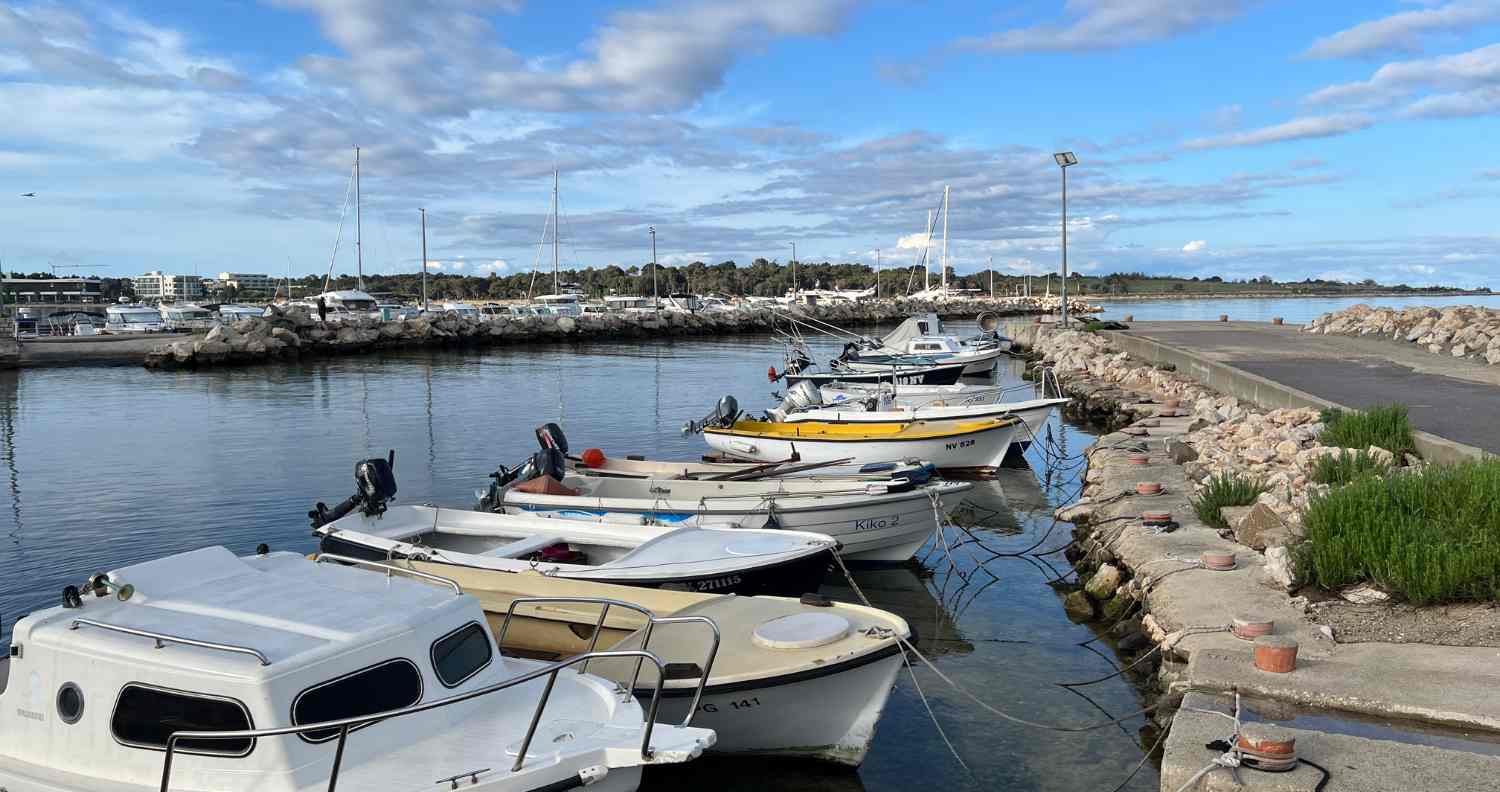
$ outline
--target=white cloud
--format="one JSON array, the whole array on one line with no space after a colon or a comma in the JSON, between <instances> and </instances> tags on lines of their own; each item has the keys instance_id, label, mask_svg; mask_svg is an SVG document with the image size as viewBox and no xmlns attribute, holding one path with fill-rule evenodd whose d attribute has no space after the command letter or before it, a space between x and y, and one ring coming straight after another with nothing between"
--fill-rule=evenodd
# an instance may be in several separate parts
<instances>
[{"instance_id":1,"label":"white cloud","mask_svg":"<svg viewBox=\"0 0 1500 792\"><path fill-rule=\"evenodd\" d=\"M1192 254L1203 250L1209 245L1205 240L1191 240L1182 247L1182 253Z\"/></svg>"},{"instance_id":2,"label":"white cloud","mask_svg":"<svg viewBox=\"0 0 1500 792\"><path fill-rule=\"evenodd\" d=\"M1493 44L1466 52L1438 57L1388 63L1377 70L1368 80L1332 85L1311 93L1305 101L1312 104L1323 104L1356 102L1387 103L1425 87L1463 89L1500 82L1500 44Z\"/></svg>"},{"instance_id":3,"label":"white cloud","mask_svg":"<svg viewBox=\"0 0 1500 792\"><path fill-rule=\"evenodd\" d=\"M1420 52L1423 34L1447 32L1463 33L1475 25L1500 19L1500 4L1491 0L1469 0L1449 3L1435 8L1407 11L1356 25L1315 41L1303 55L1308 58L1321 59L1367 56L1382 51Z\"/></svg>"},{"instance_id":4,"label":"white cloud","mask_svg":"<svg viewBox=\"0 0 1500 792\"><path fill-rule=\"evenodd\" d=\"M473 269L476 274L498 274L506 272L511 265L504 259L496 259L488 263L481 263L475 264Z\"/></svg>"},{"instance_id":5,"label":"white cloud","mask_svg":"<svg viewBox=\"0 0 1500 792\"><path fill-rule=\"evenodd\" d=\"M1251 0L1068 0L1064 9L1069 21L1064 24L1044 24L1001 31L982 37L964 38L957 43L961 48L994 53L1063 52L1116 49L1164 40L1182 34L1192 32L1232 19L1252 4Z\"/></svg>"},{"instance_id":6,"label":"white cloud","mask_svg":"<svg viewBox=\"0 0 1500 792\"><path fill-rule=\"evenodd\" d=\"M925 248L930 244L929 235L925 231L903 236L898 239L897 246L898 249L921 249Z\"/></svg>"},{"instance_id":7,"label":"white cloud","mask_svg":"<svg viewBox=\"0 0 1500 792\"><path fill-rule=\"evenodd\" d=\"M1261 145L1296 140L1331 137L1365 129L1374 124L1376 119L1364 114L1336 114L1298 118L1283 123L1226 135L1189 140L1182 145L1185 149L1200 150Z\"/></svg>"}]
</instances>

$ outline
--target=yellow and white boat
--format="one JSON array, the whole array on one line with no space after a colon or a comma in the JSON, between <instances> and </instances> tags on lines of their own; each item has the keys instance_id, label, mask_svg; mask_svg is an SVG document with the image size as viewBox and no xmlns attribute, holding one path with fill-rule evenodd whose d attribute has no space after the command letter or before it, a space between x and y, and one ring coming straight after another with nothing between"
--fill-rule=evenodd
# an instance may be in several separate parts
<instances>
[{"instance_id":1,"label":"yellow and white boat","mask_svg":"<svg viewBox=\"0 0 1500 792\"><path fill-rule=\"evenodd\" d=\"M770 462L798 459L805 462L849 460L856 464L902 459L928 460L946 472L988 473L1000 468L1021 421L1009 416L974 420L925 420L879 423L848 423L817 421L779 422L740 419L727 426L705 425L701 431L709 445L724 454L742 459Z\"/></svg>"}]
</instances>

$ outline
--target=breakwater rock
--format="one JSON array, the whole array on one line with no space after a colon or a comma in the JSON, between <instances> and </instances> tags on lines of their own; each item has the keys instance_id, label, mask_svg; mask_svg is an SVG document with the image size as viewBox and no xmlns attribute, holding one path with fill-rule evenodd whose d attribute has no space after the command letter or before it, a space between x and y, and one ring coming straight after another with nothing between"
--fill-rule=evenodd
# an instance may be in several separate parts
<instances>
[{"instance_id":1,"label":"breakwater rock","mask_svg":"<svg viewBox=\"0 0 1500 792\"><path fill-rule=\"evenodd\" d=\"M789 310L746 308L724 311L588 314L577 316L525 316L465 317L450 313L433 313L406 320L381 321L370 319L325 323L301 307L272 306L267 316L244 319L215 327L204 337L161 345L147 354L144 364L149 368L178 369L250 364L311 355L343 355L390 349L492 346L521 343L557 341L603 341L652 337L709 336L767 332L793 318L813 318L843 327L894 324L916 313L935 312L945 318L971 318L986 312L1008 317L1056 311L1057 298L1004 298L995 300L946 301L938 303L898 300L795 307Z\"/></svg>"},{"instance_id":2,"label":"breakwater rock","mask_svg":"<svg viewBox=\"0 0 1500 792\"><path fill-rule=\"evenodd\" d=\"M1358 304L1341 310L1321 315L1304 326L1303 331L1311 333L1350 335L1376 335L1419 345L1432 353L1480 360L1492 365L1500 365L1500 310L1474 306L1451 306L1442 308L1419 306L1402 309L1378 308L1365 304Z\"/></svg>"}]
</instances>

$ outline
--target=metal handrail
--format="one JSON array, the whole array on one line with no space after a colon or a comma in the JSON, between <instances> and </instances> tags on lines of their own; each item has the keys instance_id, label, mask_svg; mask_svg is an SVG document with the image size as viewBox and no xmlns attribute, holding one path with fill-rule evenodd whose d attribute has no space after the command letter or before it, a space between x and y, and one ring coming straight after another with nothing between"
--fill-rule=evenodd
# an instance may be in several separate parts
<instances>
[{"instance_id":1,"label":"metal handrail","mask_svg":"<svg viewBox=\"0 0 1500 792\"><path fill-rule=\"evenodd\" d=\"M399 573L443 584L452 588L453 592L457 595L463 594L462 588L458 582L453 579L413 569L392 564L329 553L320 553L314 557L314 563L321 563L325 560L333 561L360 566L369 566L385 569L388 577L395 573Z\"/></svg>"},{"instance_id":2,"label":"metal handrail","mask_svg":"<svg viewBox=\"0 0 1500 792\"><path fill-rule=\"evenodd\" d=\"M158 650L164 647L164 643L174 643L232 653L249 655L257 658L262 666L270 665L271 661L267 656L258 650L250 647L206 641L111 624L83 618L76 618L71 621L69 629L75 630L82 626L89 626L120 633L154 639Z\"/></svg>"},{"instance_id":3,"label":"metal handrail","mask_svg":"<svg viewBox=\"0 0 1500 792\"><path fill-rule=\"evenodd\" d=\"M659 675L645 721L641 749L643 758L649 759L653 754L650 743L665 675L665 665L658 657L644 650L612 650L578 655L485 687L418 705L366 715L287 727L230 731L175 731L167 737L160 792L168 792L174 755L178 740L243 740L290 735L332 729L340 731L326 792L335 792L346 740L351 729L463 702L547 676L548 680L510 772L520 771L559 672L575 663L598 659L635 657L642 662L649 660L658 667Z\"/></svg>"},{"instance_id":4,"label":"metal handrail","mask_svg":"<svg viewBox=\"0 0 1500 792\"><path fill-rule=\"evenodd\" d=\"M498 648L503 652L504 640L512 618L518 605L533 605L547 603L589 604L600 605L601 609L586 654L594 654L610 607L619 606L646 616L647 623L643 631L641 651L647 650L653 627L658 624L693 623L702 623L707 625L712 635L712 639L691 704L681 725L689 726L697 710L721 642L721 633L716 622L705 616L688 616L658 617L648 609L635 603L607 598L569 597L534 597L514 599L508 608L496 640ZM633 695L642 664L638 660L629 688ZM579 672L584 674L585 668L580 667ZM658 686L663 681L659 677Z\"/></svg>"}]
</instances>

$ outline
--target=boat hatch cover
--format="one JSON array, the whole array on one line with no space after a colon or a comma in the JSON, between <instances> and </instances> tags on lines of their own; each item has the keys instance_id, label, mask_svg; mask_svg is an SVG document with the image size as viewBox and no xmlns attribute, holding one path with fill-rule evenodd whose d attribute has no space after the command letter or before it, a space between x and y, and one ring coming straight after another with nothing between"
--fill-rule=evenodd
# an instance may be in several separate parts
<instances>
[{"instance_id":1,"label":"boat hatch cover","mask_svg":"<svg viewBox=\"0 0 1500 792\"><path fill-rule=\"evenodd\" d=\"M786 552L790 547L786 539L779 536L760 536L754 537L733 539L726 544L724 549L727 554L737 556L756 556Z\"/></svg>"},{"instance_id":2,"label":"boat hatch cover","mask_svg":"<svg viewBox=\"0 0 1500 792\"><path fill-rule=\"evenodd\" d=\"M756 628L753 634L753 642L760 646L773 649L804 649L826 645L841 640L849 634L851 627L849 621L842 616L832 613L799 613L767 621Z\"/></svg>"}]
</instances>

